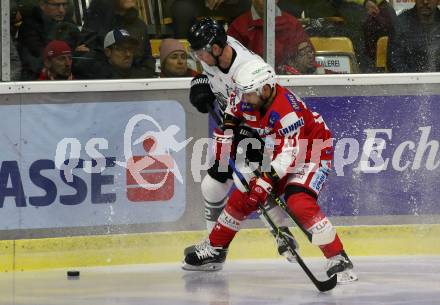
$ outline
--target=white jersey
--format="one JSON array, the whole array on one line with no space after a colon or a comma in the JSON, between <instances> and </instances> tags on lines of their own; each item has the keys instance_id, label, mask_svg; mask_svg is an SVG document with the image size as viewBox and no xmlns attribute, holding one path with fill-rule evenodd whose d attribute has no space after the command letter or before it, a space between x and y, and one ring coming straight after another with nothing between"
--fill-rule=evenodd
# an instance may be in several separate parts
<instances>
[{"instance_id":1,"label":"white jersey","mask_svg":"<svg viewBox=\"0 0 440 305\"><path fill-rule=\"evenodd\" d=\"M202 61L201 64L203 68L203 72L202 73L208 77L212 91L216 97L217 102L219 103L219 107L222 112L225 110L230 93L236 88L232 80L232 78L235 72L240 65L251 60L259 59L262 60L260 56L254 53L245 47L238 41L234 38L229 36L227 38L227 44L233 48L236 53L236 56L228 72L226 73L222 72L217 66L210 66Z\"/></svg>"}]
</instances>

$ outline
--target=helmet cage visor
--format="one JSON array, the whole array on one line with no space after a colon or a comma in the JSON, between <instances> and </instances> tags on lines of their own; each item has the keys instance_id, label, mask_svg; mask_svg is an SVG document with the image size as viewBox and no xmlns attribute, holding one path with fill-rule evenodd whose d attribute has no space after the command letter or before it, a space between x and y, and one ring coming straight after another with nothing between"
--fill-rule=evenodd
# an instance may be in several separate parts
<instances>
[{"instance_id":1,"label":"helmet cage visor","mask_svg":"<svg viewBox=\"0 0 440 305\"><path fill-rule=\"evenodd\" d=\"M204 46L205 47L194 49L190 47L189 48L189 53L192 59L196 61L201 61L203 52L208 52L206 53L212 54L212 45L210 44L208 44Z\"/></svg>"}]
</instances>

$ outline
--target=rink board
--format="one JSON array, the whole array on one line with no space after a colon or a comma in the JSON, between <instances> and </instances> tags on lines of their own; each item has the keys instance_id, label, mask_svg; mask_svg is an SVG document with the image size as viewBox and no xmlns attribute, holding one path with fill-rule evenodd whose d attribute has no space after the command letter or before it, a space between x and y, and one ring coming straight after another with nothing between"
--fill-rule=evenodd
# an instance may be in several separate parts
<instances>
[{"instance_id":1,"label":"rink board","mask_svg":"<svg viewBox=\"0 0 440 305\"><path fill-rule=\"evenodd\" d=\"M1 251L0 264L2 271L20 271L38 269L129 264L157 263L162 262L179 262L182 258L183 249L206 236L206 231L188 231L186 232L151 233L103 236L71 237L7 241L0 243L0 248L8 251ZM420 225L400 226L366 226L338 227L338 231L347 252L354 256L401 255L440 255L440 225ZM266 229L242 229L231 245L228 259L241 259L274 258L278 257L273 239ZM305 257L318 257L322 255L317 247L311 245L296 227L293 231L299 242L301 255Z\"/></svg>"},{"instance_id":2,"label":"rink board","mask_svg":"<svg viewBox=\"0 0 440 305\"><path fill-rule=\"evenodd\" d=\"M200 183L194 176L192 160L196 140L208 137L208 116L199 114L191 105L188 98L189 80L145 80L6 83L0 83L1 144L0 201L0 271L82 266L107 265L181 261L184 247L199 241L205 235ZM335 175L331 176L325 189L320 196L320 205L338 229L347 251L352 255L396 255L439 254L440 213L438 184L440 164L440 115L440 74L394 75L370 75L281 77L281 84L290 87L314 109L322 114L336 137ZM138 192L123 166L128 146L134 156L143 156L145 147L133 140L148 132L167 131L175 135L178 143L193 137L186 149L170 153L182 177L183 184L175 177L172 191L154 193ZM230 258L277 258L274 242L265 229L249 229L263 227L260 221L251 219L244 224L244 229L231 246ZM76 184L65 183L55 167L57 145L64 139L76 139L80 144L82 161L74 169ZM87 151L87 144L98 144L107 141L109 148L98 147L105 159L105 170L100 173L85 172L85 163L96 158ZM304 256L321 256L317 248L309 245L300 232L296 232ZM379 155L365 143L374 138ZM162 176L160 170L146 175ZM350 160L350 152L357 156Z\"/></svg>"}]
</instances>

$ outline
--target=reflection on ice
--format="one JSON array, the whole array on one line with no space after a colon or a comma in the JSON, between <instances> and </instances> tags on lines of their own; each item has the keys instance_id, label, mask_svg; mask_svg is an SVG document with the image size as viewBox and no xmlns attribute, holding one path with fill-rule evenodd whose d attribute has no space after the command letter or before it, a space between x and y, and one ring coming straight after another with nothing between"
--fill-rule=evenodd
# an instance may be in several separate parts
<instances>
[{"instance_id":1,"label":"reflection on ice","mask_svg":"<svg viewBox=\"0 0 440 305\"><path fill-rule=\"evenodd\" d=\"M135 305L245 305L282 304L321 305L365 305L369 304L406 305L437 305L440 298L440 256L412 256L410 257L354 257L353 261L360 280L350 285L338 286L328 293L319 293L298 265L279 260L228 261L221 272L196 272L182 271L179 264L161 264L87 268L80 268L81 274L79 279L75 281L67 280L66 270L57 270L9 273L0 273L0 305L51 305L112 305L116 304ZM318 277L324 277L324 259L308 259L307 263Z\"/></svg>"}]
</instances>

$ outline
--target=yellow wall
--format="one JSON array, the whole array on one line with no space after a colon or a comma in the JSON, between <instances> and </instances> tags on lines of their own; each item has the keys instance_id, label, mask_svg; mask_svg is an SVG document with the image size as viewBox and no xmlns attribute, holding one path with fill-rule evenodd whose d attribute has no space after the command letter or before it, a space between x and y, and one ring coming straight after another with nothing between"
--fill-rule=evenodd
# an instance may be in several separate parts
<instances>
[{"instance_id":1,"label":"yellow wall","mask_svg":"<svg viewBox=\"0 0 440 305\"><path fill-rule=\"evenodd\" d=\"M155 233L56 238L8 241L0 241L0 271L20 271L36 269L77 267L86 266L151 263L162 262L176 262L182 259L184 248L202 239L205 235L205 231L193 231L189 232ZM339 227L338 232L344 243L346 251L353 256L388 255L440 255L440 225L410 225L402 226L395 226L369 226ZM277 257L275 242L266 229L248 229L240 231L230 248L229 259L261 258L273 258ZM301 232L296 227L293 231L301 247L300 252L303 257L321 256L320 250L309 243Z\"/></svg>"}]
</instances>

